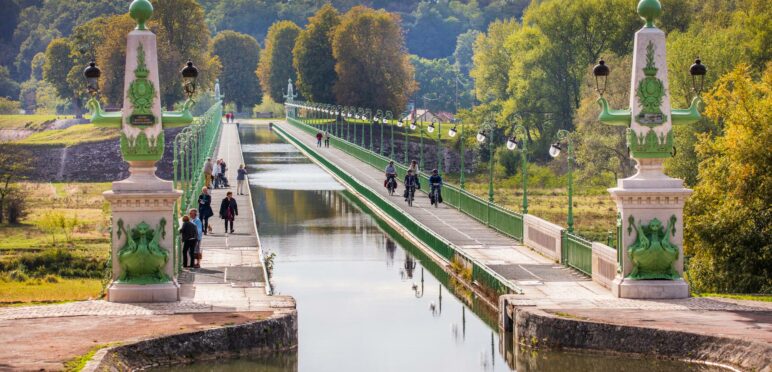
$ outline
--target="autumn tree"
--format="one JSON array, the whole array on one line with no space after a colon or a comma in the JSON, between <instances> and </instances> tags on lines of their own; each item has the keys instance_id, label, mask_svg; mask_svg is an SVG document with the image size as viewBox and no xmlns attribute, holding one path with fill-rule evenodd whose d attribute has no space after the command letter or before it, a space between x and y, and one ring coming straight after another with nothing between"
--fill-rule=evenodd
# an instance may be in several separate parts
<instances>
[{"instance_id":1,"label":"autumn tree","mask_svg":"<svg viewBox=\"0 0 772 372\"><path fill-rule=\"evenodd\" d=\"M290 21L282 21L274 24L269 28L265 43L265 47L261 53L261 57L256 72L261 84L262 90L268 94L276 102L284 102L283 94L286 89L288 80L296 81L296 75L293 65L293 60L292 51L294 47L296 39L301 31L300 27Z\"/></svg>"},{"instance_id":2,"label":"autumn tree","mask_svg":"<svg viewBox=\"0 0 772 372\"><path fill-rule=\"evenodd\" d=\"M337 77L335 70L335 61L332 51L332 33L340 22L339 13L328 3L318 11L314 16L310 18L306 29L301 32L296 41L293 51L293 64L297 72L297 84L301 94L309 100L317 102L334 102L334 95L333 88L336 83Z\"/></svg>"},{"instance_id":3,"label":"autumn tree","mask_svg":"<svg viewBox=\"0 0 772 372\"><path fill-rule=\"evenodd\" d=\"M71 97L77 93L73 91L67 79L68 74L73 65L72 59L70 58L71 50L71 45L67 39L63 38L53 39L46 49L45 54L45 61L43 67L43 78L48 82L53 85L60 97Z\"/></svg>"},{"instance_id":4,"label":"autumn tree","mask_svg":"<svg viewBox=\"0 0 772 372\"><path fill-rule=\"evenodd\" d=\"M254 73L258 65L260 48L258 42L251 36L228 30L219 33L212 41L212 53L218 57L222 66L222 71L219 78L222 93L225 97L225 101L235 103L238 112L242 112L244 106L250 109L256 104L262 103L262 93L259 80Z\"/></svg>"},{"instance_id":5,"label":"autumn tree","mask_svg":"<svg viewBox=\"0 0 772 372\"><path fill-rule=\"evenodd\" d=\"M412 77L414 70L409 61L401 29L399 16L382 10L375 10L358 5L344 15L340 25L335 29L333 39L333 55L336 61L335 70L338 76L338 82L334 88L337 101L342 104L387 109L400 113L406 106L408 98L416 88Z\"/></svg>"},{"instance_id":6,"label":"autumn tree","mask_svg":"<svg viewBox=\"0 0 772 372\"><path fill-rule=\"evenodd\" d=\"M761 78L754 81L747 65L741 64L735 70L721 78L714 89L705 98L706 106L705 113L709 119L723 123L723 134L713 139L707 136L701 137L696 147L699 158L699 182L685 208L685 253L692 256L689 262L689 278L693 288L702 291L717 292L772 293L772 152L768 151L772 143L772 64L768 64Z\"/></svg>"}]
</instances>

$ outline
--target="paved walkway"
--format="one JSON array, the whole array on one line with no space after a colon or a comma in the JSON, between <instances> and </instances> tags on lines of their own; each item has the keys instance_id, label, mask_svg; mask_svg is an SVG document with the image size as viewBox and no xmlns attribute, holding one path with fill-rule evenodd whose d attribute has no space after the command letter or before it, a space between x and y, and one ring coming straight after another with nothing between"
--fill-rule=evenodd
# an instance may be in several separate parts
<instances>
[{"instance_id":1,"label":"paved walkway","mask_svg":"<svg viewBox=\"0 0 772 372\"><path fill-rule=\"evenodd\" d=\"M336 148L317 148L315 138L283 121L274 123L310 147L320 152L329 160L364 184L392 201L399 209L412 216L437 234L448 240L493 270L510 280L524 291L523 295L511 296L509 302L517 306L535 306L547 309L623 309L693 311L771 311L772 305L752 301L732 301L708 298L692 298L676 300L662 300L652 301L616 298L611 295L610 291L570 268L560 265L530 249L513 239L503 235L452 207L442 204L437 209L430 205L428 197L423 193L417 193L413 207L409 207L401 197L402 185L398 189L399 195L389 196L383 185L383 172Z\"/></svg>"}]
</instances>

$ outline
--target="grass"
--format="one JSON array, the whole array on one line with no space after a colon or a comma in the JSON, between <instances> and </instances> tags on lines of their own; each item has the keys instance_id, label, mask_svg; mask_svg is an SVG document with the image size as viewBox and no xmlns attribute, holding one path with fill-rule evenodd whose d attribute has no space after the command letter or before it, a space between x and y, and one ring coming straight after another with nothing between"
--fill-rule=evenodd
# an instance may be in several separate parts
<instances>
[{"instance_id":1,"label":"grass","mask_svg":"<svg viewBox=\"0 0 772 372\"><path fill-rule=\"evenodd\" d=\"M89 351L84 354L78 356L64 363L64 370L68 372L78 372L82 370L86 365L94 356L98 351L104 348L115 346L121 343L110 343L106 344L101 344L93 346Z\"/></svg>"},{"instance_id":2,"label":"grass","mask_svg":"<svg viewBox=\"0 0 772 372\"><path fill-rule=\"evenodd\" d=\"M30 210L22 225L0 225L0 271L0 281L0 299L0 303L23 303L80 300L97 297L101 289L101 281L97 277L102 263L107 258L110 248L108 229L108 211L101 193L110 188L110 183L23 183L21 187L29 198ZM35 224L44 214L51 211L61 212L65 217L78 216L79 222L68 242L62 232L51 233L42 230ZM19 281L8 280L8 272L20 270L32 279ZM65 277L57 282L40 281L45 274L58 274Z\"/></svg>"},{"instance_id":3,"label":"grass","mask_svg":"<svg viewBox=\"0 0 772 372\"><path fill-rule=\"evenodd\" d=\"M755 301L768 302L772 302L772 295L766 294L735 294L713 293L700 293L702 294L693 293L694 296L699 297L717 297L730 299L741 300Z\"/></svg>"},{"instance_id":4,"label":"grass","mask_svg":"<svg viewBox=\"0 0 772 372\"><path fill-rule=\"evenodd\" d=\"M92 124L82 124L80 125L75 125L65 129L49 130L35 133L21 140L15 142L16 144L29 145L71 146L84 143L97 142L118 138L119 132L117 128L98 128Z\"/></svg>"},{"instance_id":5,"label":"grass","mask_svg":"<svg viewBox=\"0 0 772 372\"><path fill-rule=\"evenodd\" d=\"M0 281L0 304L16 304L23 303L27 304L45 302L59 302L66 301L85 300L98 297L102 289L102 283L100 279L75 278L77 279L60 279L56 284L41 280L31 280L24 282L6 281L8 282Z\"/></svg>"},{"instance_id":6,"label":"grass","mask_svg":"<svg viewBox=\"0 0 772 372\"><path fill-rule=\"evenodd\" d=\"M53 115L37 114L32 115L0 115L0 129L24 129L36 131L41 130L58 118L72 118L72 116Z\"/></svg>"}]
</instances>

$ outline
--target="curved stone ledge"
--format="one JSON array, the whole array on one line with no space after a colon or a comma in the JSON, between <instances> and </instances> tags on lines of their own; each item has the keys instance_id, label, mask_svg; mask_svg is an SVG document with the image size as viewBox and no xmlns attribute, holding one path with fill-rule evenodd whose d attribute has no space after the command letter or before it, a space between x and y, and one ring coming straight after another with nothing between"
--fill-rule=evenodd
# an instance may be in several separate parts
<instances>
[{"instance_id":1,"label":"curved stone ledge","mask_svg":"<svg viewBox=\"0 0 772 372\"><path fill-rule=\"evenodd\" d=\"M757 341L692 333L680 331L610 324L562 317L534 308L516 308L514 340L518 343L518 347L545 349L588 350L642 355L670 359L703 361L751 371L772 372L772 346L766 343Z\"/></svg>"},{"instance_id":2,"label":"curved stone ledge","mask_svg":"<svg viewBox=\"0 0 772 372\"><path fill-rule=\"evenodd\" d=\"M187 333L178 334L149 339L105 349L97 353L82 371L130 371L146 369L152 367L191 363L199 361L247 355L254 356L296 349L298 342L297 319L297 311L292 311L276 313L267 319L243 324Z\"/></svg>"}]
</instances>

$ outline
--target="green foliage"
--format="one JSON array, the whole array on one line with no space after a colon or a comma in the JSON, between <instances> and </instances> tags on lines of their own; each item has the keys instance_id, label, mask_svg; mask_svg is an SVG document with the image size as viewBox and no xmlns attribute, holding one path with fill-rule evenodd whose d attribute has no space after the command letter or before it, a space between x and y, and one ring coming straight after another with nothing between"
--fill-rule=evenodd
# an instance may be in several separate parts
<instances>
[{"instance_id":1,"label":"green foliage","mask_svg":"<svg viewBox=\"0 0 772 372\"><path fill-rule=\"evenodd\" d=\"M21 107L19 102L4 97L0 97L0 114L4 115L13 114L18 114Z\"/></svg>"},{"instance_id":2,"label":"green foliage","mask_svg":"<svg viewBox=\"0 0 772 372\"><path fill-rule=\"evenodd\" d=\"M705 97L706 105L705 113L710 119L723 123L723 134L714 138L706 135L701 136L697 145L697 153L700 158L698 179L700 180L685 208L685 254L693 256L689 262L689 278L693 287L698 291L748 293L772 293L772 165L772 154L769 150L772 142L772 90L772 66L768 65L761 79L753 80L747 65L742 65L720 79L713 90Z\"/></svg>"},{"instance_id":3,"label":"green foliage","mask_svg":"<svg viewBox=\"0 0 772 372\"><path fill-rule=\"evenodd\" d=\"M221 90L226 102L235 102L237 112L242 112L243 107L250 107L259 103L262 96L259 81L254 72L257 67L259 59L259 45L253 37L232 31L222 31L212 41L212 53L218 57L222 65L222 71L219 78Z\"/></svg>"},{"instance_id":4,"label":"green foliage","mask_svg":"<svg viewBox=\"0 0 772 372\"><path fill-rule=\"evenodd\" d=\"M19 94L19 84L14 81L11 77L9 72L7 68L3 66L0 66L0 97L17 97Z\"/></svg>"},{"instance_id":5,"label":"green foliage","mask_svg":"<svg viewBox=\"0 0 772 372\"><path fill-rule=\"evenodd\" d=\"M431 60L411 55L410 60L415 70L415 75L419 88L416 94L420 103L423 97L427 97L426 108L433 112L446 111L455 112L457 107L469 107L473 100L467 87L471 84L465 76L460 74L458 70L446 59L441 59Z\"/></svg>"},{"instance_id":6,"label":"green foliage","mask_svg":"<svg viewBox=\"0 0 772 372\"><path fill-rule=\"evenodd\" d=\"M455 47L457 37L467 29L481 27L483 21L481 12L476 1L468 2L463 2L456 0L444 0L442 1L422 1L411 15L414 20L408 27L407 42L409 49L421 57L432 59L443 58L451 56Z\"/></svg>"},{"instance_id":7,"label":"green foliage","mask_svg":"<svg viewBox=\"0 0 772 372\"><path fill-rule=\"evenodd\" d=\"M59 38L52 41L45 50L45 62L42 70L44 79L52 85L57 91L60 97L70 97L73 93L70 84L68 83L67 76L73 64L70 58L71 50L71 46L67 39Z\"/></svg>"},{"instance_id":8,"label":"green foliage","mask_svg":"<svg viewBox=\"0 0 772 372\"><path fill-rule=\"evenodd\" d=\"M262 86L262 90L268 94L275 102L284 102L283 94L286 90L288 80L296 81L296 74L292 62L293 58L292 53L296 40L301 30L296 24L290 21L282 21L274 24L270 27L256 72Z\"/></svg>"},{"instance_id":9,"label":"green foliage","mask_svg":"<svg viewBox=\"0 0 772 372\"><path fill-rule=\"evenodd\" d=\"M341 24L335 29L333 39L333 52L336 62L335 70L339 80L334 89L339 104L387 109L393 112L401 112L406 105L408 98L416 87L412 79L413 69L405 52L405 46L398 16L382 10L375 10L360 6L353 8L342 17Z\"/></svg>"},{"instance_id":10,"label":"green foliage","mask_svg":"<svg viewBox=\"0 0 772 372\"><path fill-rule=\"evenodd\" d=\"M454 65L458 68L460 72L466 76L468 76L473 66L474 46L476 40L481 33L480 31L472 29L465 32L459 35L456 42L456 47L453 56Z\"/></svg>"},{"instance_id":11,"label":"green foliage","mask_svg":"<svg viewBox=\"0 0 772 372\"><path fill-rule=\"evenodd\" d=\"M297 85L301 94L309 100L317 102L334 102L334 95L333 88L337 79L332 49L332 34L334 30L340 23L339 13L331 5L327 4L318 11L314 16L310 18L306 29L301 32L297 39L293 52L293 63L297 73Z\"/></svg>"},{"instance_id":12,"label":"green foliage","mask_svg":"<svg viewBox=\"0 0 772 372\"><path fill-rule=\"evenodd\" d=\"M521 26L514 20L492 22L488 28L487 33L478 35L474 44L473 67L469 72L475 82L475 94L477 99L483 101L504 100L507 96L507 88L509 84L509 69L512 64L512 59L505 49L504 44L507 38L519 30Z\"/></svg>"}]
</instances>

